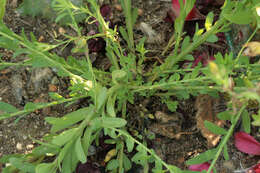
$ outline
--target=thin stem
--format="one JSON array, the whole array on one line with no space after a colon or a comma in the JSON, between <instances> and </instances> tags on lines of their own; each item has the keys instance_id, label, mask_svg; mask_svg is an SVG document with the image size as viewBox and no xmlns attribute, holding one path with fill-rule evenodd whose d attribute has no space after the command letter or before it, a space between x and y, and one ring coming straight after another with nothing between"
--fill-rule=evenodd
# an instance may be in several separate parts
<instances>
[{"instance_id":1,"label":"thin stem","mask_svg":"<svg viewBox=\"0 0 260 173\"><path fill-rule=\"evenodd\" d=\"M2 0L1 4L0 5L0 21L4 21L3 20L5 13L6 0Z\"/></svg>"},{"instance_id":2,"label":"thin stem","mask_svg":"<svg viewBox=\"0 0 260 173\"><path fill-rule=\"evenodd\" d=\"M212 161L210 166L207 172L208 173L210 173L219 157L223 149L230 137L233 132L234 129L237 123L240 118L241 115L245 108L246 108L247 104L244 104L240 110L238 114L239 115L236 115L235 119L227 133L224 138L220 145L215 157L213 161Z\"/></svg>"},{"instance_id":3,"label":"thin stem","mask_svg":"<svg viewBox=\"0 0 260 173\"><path fill-rule=\"evenodd\" d=\"M21 63L16 63L4 62L0 62L0 68L2 66L6 67L13 66L28 66L28 65Z\"/></svg>"},{"instance_id":4,"label":"thin stem","mask_svg":"<svg viewBox=\"0 0 260 173\"><path fill-rule=\"evenodd\" d=\"M132 89L135 89L137 91L145 90L160 89L163 87L168 87L172 85L173 86L178 84L191 82L198 81L203 81L210 80L210 78L206 77L200 77L202 78L190 79L184 80L171 82L154 85L146 86L128 86ZM179 87L184 87L182 86L176 86Z\"/></svg>"},{"instance_id":5,"label":"thin stem","mask_svg":"<svg viewBox=\"0 0 260 173\"><path fill-rule=\"evenodd\" d=\"M248 44L249 42L254 36L259 28L256 27L254 31L250 36L244 45ZM243 52L244 48L245 50L245 45L244 47L243 45L239 52L236 58L235 62L239 62L238 61L240 57Z\"/></svg>"},{"instance_id":6,"label":"thin stem","mask_svg":"<svg viewBox=\"0 0 260 173\"><path fill-rule=\"evenodd\" d=\"M162 165L166 167L168 171L169 170L170 172L174 172L171 170L175 167L174 166L170 166L166 163L158 156L153 151L149 149L140 142L134 138L130 135L123 131L119 129L113 128L109 128L111 129L118 132L123 135L127 137L133 141L140 146L151 155L157 160L161 163L162 163Z\"/></svg>"},{"instance_id":7,"label":"thin stem","mask_svg":"<svg viewBox=\"0 0 260 173\"><path fill-rule=\"evenodd\" d=\"M217 21L213 27L205 33L195 42L194 42L191 44L184 50L179 54L176 56L171 56L167 57L166 62L168 62L168 64L163 66L161 66L161 70L167 70L173 67L173 65L180 61L186 55L195 49L200 45L206 41L208 37L215 33L219 28L221 26L225 23L226 20L224 18L220 18L219 21ZM178 39L177 40L178 42Z\"/></svg>"},{"instance_id":8,"label":"thin stem","mask_svg":"<svg viewBox=\"0 0 260 173\"><path fill-rule=\"evenodd\" d=\"M164 49L162 53L161 54L163 57L165 55L166 51L168 51L169 48L174 44L175 34L173 34L170 39L167 45Z\"/></svg>"},{"instance_id":9,"label":"thin stem","mask_svg":"<svg viewBox=\"0 0 260 173\"><path fill-rule=\"evenodd\" d=\"M80 81L84 81L82 80L84 79L79 76L72 73L65 68L64 69L63 65L50 58L50 57L45 54L37 49L38 48L32 47L24 42L23 43L24 39L23 38L16 34L12 33L14 35L9 35L5 33L0 31L0 35L4 35L3 36L8 38L12 40L16 40L20 43L19 44L25 47L32 52L37 54L40 55L41 55L41 57L51 64L52 64L56 67L63 71L63 72L67 74L71 77L73 77L80 80ZM17 38L14 38L15 37Z\"/></svg>"},{"instance_id":10,"label":"thin stem","mask_svg":"<svg viewBox=\"0 0 260 173\"><path fill-rule=\"evenodd\" d=\"M84 96L80 96L67 99L63 99L61 100L55 101L41 105L38 106L34 108L24 110L9 114L4 114L0 115L0 120L3 120L4 119L13 117L19 115L27 114L32 112L36 110L48 107L55 105L60 104L67 102L73 101L83 98L88 97L88 95L82 95Z\"/></svg>"},{"instance_id":11,"label":"thin stem","mask_svg":"<svg viewBox=\"0 0 260 173\"><path fill-rule=\"evenodd\" d=\"M133 31L132 22L133 24L132 19L131 4L131 0L123 0L124 2L124 6L125 4L124 8L125 12L126 22L128 34L130 45L129 44L131 51L134 47Z\"/></svg>"},{"instance_id":12,"label":"thin stem","mask_svg":"<svg viewBox=\"0 0 260 173\"><path fill-rule=\"evenodd\" d=\"M118 158L119 162L119 166L118 173L122 173L123 171L123 156L124 152L123 154L124 150L124 142L122 141L120 141L120 146L121 144L119 151Z\"/></svg>"}]
</instances>

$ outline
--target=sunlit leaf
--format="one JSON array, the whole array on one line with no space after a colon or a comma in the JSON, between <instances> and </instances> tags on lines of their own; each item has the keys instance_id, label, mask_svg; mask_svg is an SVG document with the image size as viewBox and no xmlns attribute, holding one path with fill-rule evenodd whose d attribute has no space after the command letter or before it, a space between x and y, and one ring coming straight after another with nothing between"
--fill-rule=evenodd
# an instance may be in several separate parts
<instances>
[{"instance_id":1,"label":"sunlit leaf","mask_svg":"<svg viewBox=\"0 0 260 173\"><path fill-rule=\"evenodd\" d=\"M83 149L81 141L81 140L80 136L76 141L75 145L75 149L76 155L79 161L80 159L81 163L85 163L87 160L86 161L86 156Z\"/></svg>"},{"instance_id":2,"label":"sunlit leaf","mask_svg":"<svg viewBox=\"0 0 260 173\"><path fill-rule=\"evenodd\" d=\"M212 133L222 135L224 135L228 132L226 130L220 127L213 123L206 120L204 123L205 127L212 132Z\"/></svg>"},{"instance_id":3,"label":"sunlit leaf","mask_svg":"<svg viewBox=\"0 0 260 173\"><path fill-rule=\"evenodd\" d=\"M246 110L242 113L242 122L243 128L246 133L250 133L251 131L251 122L249 114Z\"/></svg>"},{"instance_id":4,"label":"sunlit leaf","mask_svg":"<svg viewBox=\"0 0 260 173\"><path fill-rule=\"evenodd\" d=\"M48 173L46 172L51 173L56 173L56 165L52 163L42 163L38 165L37 164L35 171L37 173Z\"/></svg>"},{"instance_id":5,"label":"sunlit leaf","mask_svg":"<svg viewBox=\"0 0 260 173\"><path fill-rule=\"evenodd\" d=\"M0 110L5 112L8 113L18 112L19 110L12 105L4 102L0 102Z\"/></svg>"},{"instance_id":6,"label":"sunlit leaf","mask_svg":"<svg viewBox=\"0 0 260 173\"><path fill-rule=\"evenodd\" d=\"M70 129L63 132L57 136L54 137L52 141L52 143L57 145L60 146L64 145L64 144L72 139L78 130L78 128L72 128L74 129Z\"/></svg>"},{"instance_id":7,"label":"sunlit leaf","mask_svg":"<svg viewBox=\"0 0 260 173\"><path fill-rule=\"evenodd\" d=\"M186 162L187 165L192 165L199 164L212 160L215 156L217 152L217 149L211 149L209 150L205 151L207 152L202 153L191 159L190 159L187 161Z\"/></svg>"}]
</instances>

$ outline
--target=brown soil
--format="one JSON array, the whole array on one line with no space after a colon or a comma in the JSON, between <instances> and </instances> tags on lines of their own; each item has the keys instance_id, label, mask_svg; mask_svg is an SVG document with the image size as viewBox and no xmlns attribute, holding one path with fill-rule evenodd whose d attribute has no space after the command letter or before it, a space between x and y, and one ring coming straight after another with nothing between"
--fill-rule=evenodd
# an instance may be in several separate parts
<instances>
[{"instance_id":1,"label":"brown soil","mask_svg":"<svg viewBox=\"0 0 260 173\"><path fill-rule=\"evenodd\" d=\"M0 71L0 100L13 105L19 109L23 109L24 104L28 102L46 102L51 101L47 93L54 90L65 97L68 93L68 80L60 78L51 70L41 69L47 73L37 81L33 81L33 75L39 72L23 67L10 67ZM65 108L63 104L57 106L37 111L22 117L15 117L0 121L0 155L19 153L27 153L31 151L35 145L32 139L39 139L50 130L50 126L43 119L48 116L59 117L79 108L78 104L76 103ZM157 134L155 139L147 143L157 152L160 157L168 163L175 165L183 169L187 169L185 161L197 154L208 150L207 141L196 128L195 110L194 105L195 98L183 102L177 110L182 117L181 125L179 124L181 131L194 133L182 135L178 138L173 139ZM152 28L162 36L161 44L154 43L147 44L147 49L153 50L149 56L160 60L160 55L157 53L162 51L170 37L173 30L172 25L164 21L167 11L170 7L170 2L146 0L133 0L133 5L139 9L139 16L135 32L136 41L144 35L138 28L140 23L144 22L152 26ZM42 36L44 42L54 42L53 33L59 33L59 25L52 23L45 19L20 16L10 4L9 0L5 17L5 24L16 33L21 33L23 27L26 34L33 32L38 40ZM135 105L128 104L128 111L130 119L128 124L140 131L147 127L146 120L139 118L143 112L145 115L154 114L158 111L170 113L166 106L158 101L158 98L151 97L150 100L139 98ZM259 157L251 156L242 153L236 150L233 143L233 139L230 139L228 146L231 161L227 163L221 158L217 165L219 172L233 172L230 170L240 169L240 163L246 168L256 163ZM24 58L19 56L16 60L10 58L12 53L4 49L0 49L3 58L8 61L16 62ZM114 12L113 20L119 23L124 23L122 16L121 11L114 8ZM103 62L96 61L96 66L102 65ZM112 8L119 4L113 1ZM138 125L134 124L138 119Z\"/></svg>"}]
</instances>

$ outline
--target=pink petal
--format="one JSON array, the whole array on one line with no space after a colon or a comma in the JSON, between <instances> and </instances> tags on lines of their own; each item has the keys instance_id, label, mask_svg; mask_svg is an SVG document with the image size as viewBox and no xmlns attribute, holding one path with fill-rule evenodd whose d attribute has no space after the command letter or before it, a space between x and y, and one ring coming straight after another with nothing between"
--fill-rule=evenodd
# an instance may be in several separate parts
<instances>
[{"instance_id":1,"label":"pink petal","mask_svg":"<svg viewBox=\"0 0 260 173\"><path fill-rule=\"evenodd\" d=\"M244 132L237 132L235 135L235 145L237 148L239 150L245 153L255 155L260 155L260 143L257 141L251 136Z\"/></svg>"},{"instance_id":2,"label":"pink petal","mask_svg":"<svg viewBox=\"0 0 260 173\"><path fill-rule=\"evenodd\" d=\"M259 163L252 168L253 169L255 173L260 173L260 163Z\"/></svg>"},{"instance_id":3,"label":"pink petal","mask_svg":"<svg viewBox=\"0 0 260 173\"><path fill-rule=\"evenodd\" d=\"M189 166L189 170L194 171L199 171L206 170L207 171L210 166L210 165L207 161L206 163L198 164ZM212 171L210 172L212 173Z\"/></svg>"},{"instance_id":4,"label":"pink petal","mask_svg":"<svg viewBox=\"0 0 260 173\"><path fill-rule=\"evenodd\" d=\"M180 13L180 7L179 0L172 0L172 8L169 14L169 16L173 19L171 20L175 20L179 15ZM193 7L191 11L189 13L186 18L186 21L193 20L203 19L205 18L199 11L196 7ZM183 0L184 5L185 4L185 0Z\"/></svg>"},{"instance_id":5,"label":"pink petal","mask_svg":"<svg viewBox=\"0 0 260 173\"><path fill-rule=\"evenodd\" d=\"M202 52L198 51L196 52L192 55L196 58L195 59L193 62L191 67L193 68L197 66L199 62L201 62L203 66L203 67L207 66L207 65L209 61L213 61L215 60L214 56L209 56L207 52Z\"/></svg>"}]
</instances>

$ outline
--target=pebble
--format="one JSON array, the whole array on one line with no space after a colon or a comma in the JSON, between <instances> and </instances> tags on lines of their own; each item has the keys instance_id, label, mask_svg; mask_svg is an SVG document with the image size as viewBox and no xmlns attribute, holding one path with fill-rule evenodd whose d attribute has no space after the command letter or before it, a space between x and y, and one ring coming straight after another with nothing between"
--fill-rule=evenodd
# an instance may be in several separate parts
<instances>
[{"instance_id":1,"label":"pebble","mask_svg":"<svg viewBox=\"0 0 260 173\"><path fill-rule=\"evenodd\" d=\"M17 150L22 150L22 144L18 142L16 145Z\"/></svg>"},{"instance_id":2,"label":"pebble","mask_svg":"<svg viewBox=\"0 0 260 173\"><path fill-rule=\"evenodd\" d=\"M52 71L48 68L35 68L37 69L33 69L30 79L29 85L33 84L35 93L39 93L37 92L41 91L42 87L42 83L45 82L50 81L52 79L53 75Z\"/></svg>"},{"instance_id":3,"label":"pebble","mask_svg":"<svg viewBox=\"0 0 260 173\"><path fill-rule=\"evenodd\" d=\"M22 75L18 73L19 74L12 75L10 79L12 91L12 93L15 98L17 102L17 103L21 104L23 101L23 94L24 96L23 86Z\"/></svg>"},{"instance_id":4,"label":"pebble","mask_svg":"<svg viewBox=\"0 0 260 173\"><path fill-rule=\"evenodd\" d=\"M25 147L28 149L33 149L34 145L33 144L29 144Z\"/></svg>"}]
</instances>

